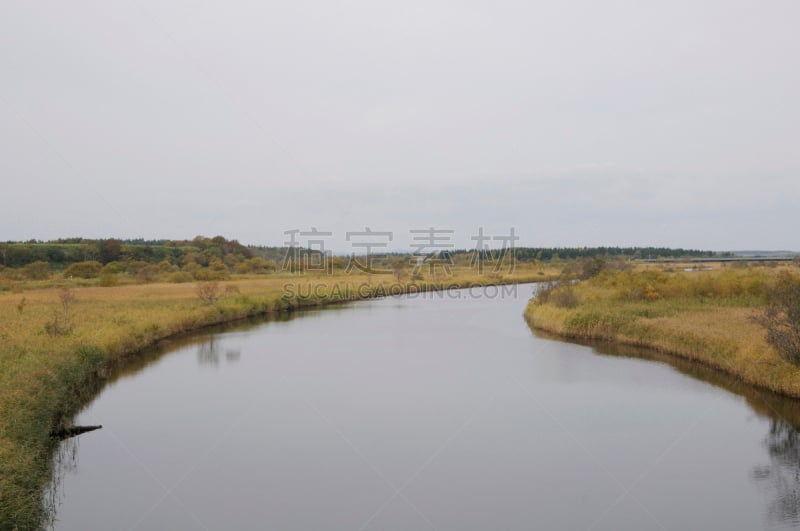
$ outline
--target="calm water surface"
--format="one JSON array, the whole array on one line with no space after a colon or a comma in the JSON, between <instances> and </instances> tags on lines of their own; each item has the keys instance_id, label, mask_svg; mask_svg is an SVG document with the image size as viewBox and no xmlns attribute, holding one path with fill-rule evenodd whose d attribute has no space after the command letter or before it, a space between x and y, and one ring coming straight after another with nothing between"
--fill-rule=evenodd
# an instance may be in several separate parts
<instances>
[{"instance_id":1,"label":"calm water surface","mask_svg":"<svg viewBox=\"0 0 800 531\"><path fill-rule=\"evenodd\" d=\"M467 291L373 300L299 314L294 318L193 336L113 380L75 421L81 424L104 424L103 429L63 443L55 492L59 502L55 526L57 530L120 529L421 530L743 530L800 528L800 442L797 437L798 404L736 385L696 366L664 362L648 354L591 347L536 337L521 316L533 288L528 284L503 297L470 297Z\"/></svg>"}]
</instances>

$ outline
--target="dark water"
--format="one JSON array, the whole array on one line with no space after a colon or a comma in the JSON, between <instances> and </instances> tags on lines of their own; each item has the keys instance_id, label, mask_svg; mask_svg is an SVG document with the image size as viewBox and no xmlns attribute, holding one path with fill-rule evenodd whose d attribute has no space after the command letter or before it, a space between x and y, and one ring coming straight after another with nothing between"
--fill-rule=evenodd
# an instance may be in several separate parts
<instances>
[{"instance_id":1,"label":"dark water","mask_svg":"<svg viewBox=\"0 0 800 531\"><path fill-rule=\"evenodd\" d=\"M62 447L56 530L118 529L431 530L743 530L800 528L800 446L794 426L800 418L799 404L744 387L692 364L665 362L649 354L554 341L534 335L521 317L532 286L518 286L516 296L492 297L493 292L390 298L303 313L296 318L199 335L175 344L166 355L155 355L112 382L76 420L80 424L104 424L104 429L81 436Z\"/></svg>"}]
</instances>

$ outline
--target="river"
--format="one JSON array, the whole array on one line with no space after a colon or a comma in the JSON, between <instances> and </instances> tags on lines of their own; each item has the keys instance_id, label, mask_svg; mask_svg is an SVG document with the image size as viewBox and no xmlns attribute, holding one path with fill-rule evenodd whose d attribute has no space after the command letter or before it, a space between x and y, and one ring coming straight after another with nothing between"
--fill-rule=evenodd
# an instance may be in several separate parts
<instances>
[{"instance_id":1,"label":"river","mask_svg":"<svg viewBox=\"0 0 800 531\"><path fill-rule=\"evenodd\" d=\"M55 500L55 530L119 529L420 530L743 530L800 528L800 443L797 436L798 403L748 388L702 367L631 349L576 344L536 336L521 316L534 287L522 285L392 297L300 312L288 318L201 332L156 351L114 377L76 419L77 424L103 424L102 429L62 442L51 499Z\"/></svg>"}]
</instances>

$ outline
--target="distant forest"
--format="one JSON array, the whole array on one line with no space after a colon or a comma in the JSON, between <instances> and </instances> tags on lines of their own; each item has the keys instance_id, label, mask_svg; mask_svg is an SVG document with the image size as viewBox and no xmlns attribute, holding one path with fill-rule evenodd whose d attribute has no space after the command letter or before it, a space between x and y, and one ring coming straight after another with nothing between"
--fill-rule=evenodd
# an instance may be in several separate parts
<instances>
[{"instance_id":1,"label":"distant forest","mask_svg":"<svg viewBox=\"0 0 800 531\"><path fill-rule=\"evenodd\" d=\"M46 263L50 269L63 269L73 264L84 262L96 262L103 265L115 262L126 263L155 264L166 263L178 266L194 264L204 268L218 262L234 270L238 265L256 257L268 262L265 267L274 268L287 256L288 247L247 246L220 236L210 238L198 236L191 240L155 240L133 239L128 240L71 238L48 241L8 242L0 243L0 266L10 268L21 268L33 263ZM710 251L656 247L616 247L546 248L520 247L513 249L516 259L523 262L537 260L543 261L588 258L627 259L689 258L723 256L728 254L716 254ZM449 251L449 255L456 261L459 256L469 254L474 251L464 249ZM410 253L394 253L400 255Z\"/></svg>"}]
</instances>

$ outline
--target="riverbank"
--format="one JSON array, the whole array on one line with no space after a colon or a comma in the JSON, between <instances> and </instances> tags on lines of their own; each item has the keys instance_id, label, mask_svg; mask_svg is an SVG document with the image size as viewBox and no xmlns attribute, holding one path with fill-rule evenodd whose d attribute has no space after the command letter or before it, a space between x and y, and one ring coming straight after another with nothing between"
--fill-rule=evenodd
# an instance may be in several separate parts
<instances>
[{"instance_id":1,"label":"riverbank","mask_svg":"<svg viewBox=\"0 0 800 531\"><path fill-rule=\"evenodd\" d=\"M646 347L664 353L693 360L733 376L748 384L790 397L800 398L800 368L782 358L766 339L765 329L753 319L764 312L766 294L782 267L725 268L718 265L711 271L662 271L654 269L634 272L606 271L593 278L572 284L564 284L529 304L524 315L532 328L567 338L610 341L627 345Z\"/></svg>"},{"instance_id":2,"label":"riverbank","mask_svg":"<svg viewBox=\"0 0 800 531\"><path fill-rule=\"evenodd\" d=\"M42 489L51 477L51 455L57 444L47 436L55 425L68 421L97 391L116 368L144 349L170 337L216 324L310 307L413 291L427 291L461 287L542 281L555 274L520 266L515 272L501 276L479 275L469 270L455 270L452 276L439 280L397 283L391 276L369 275L298 276L280 275L200 284L212 290L203 294L196 283L131 285L110 287L73 287L67 291L54 288L0 293L0 403L0 529L29 529L37 527L43 516Z\"/></svg>"}]
</instances>

